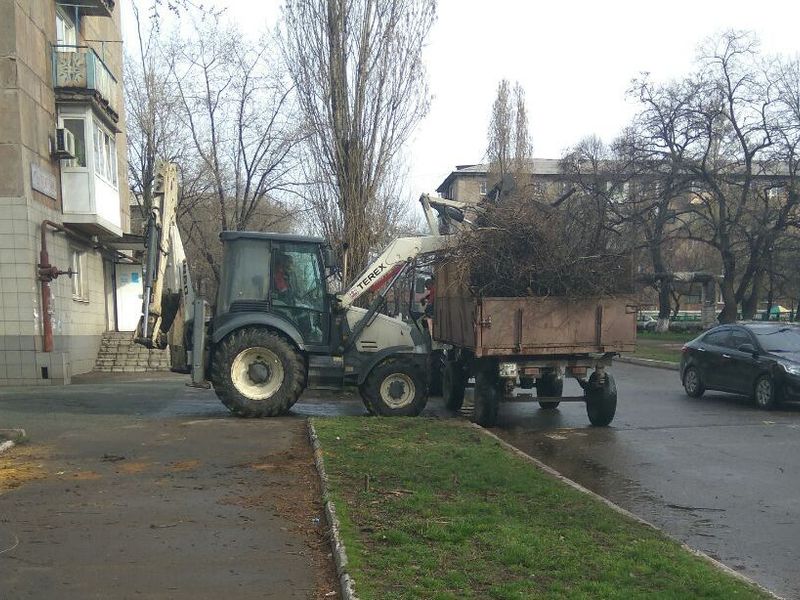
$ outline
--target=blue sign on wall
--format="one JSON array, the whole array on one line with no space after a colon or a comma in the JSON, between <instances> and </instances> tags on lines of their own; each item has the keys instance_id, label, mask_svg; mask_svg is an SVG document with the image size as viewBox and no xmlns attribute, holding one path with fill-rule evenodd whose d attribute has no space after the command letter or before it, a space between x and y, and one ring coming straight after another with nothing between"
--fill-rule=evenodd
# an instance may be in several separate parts
<instances>
[{"instance_id":1,"label":"blue sign on wall","mask_svg":"<svg viewBox=\"0 0 800 600\"><path fill-rule=\"evenodd\" d=\"M139 281L139 273L137 272L132 272L131 275L131 282L134 283L138 283Z\"/></svg>"}]
</instances>

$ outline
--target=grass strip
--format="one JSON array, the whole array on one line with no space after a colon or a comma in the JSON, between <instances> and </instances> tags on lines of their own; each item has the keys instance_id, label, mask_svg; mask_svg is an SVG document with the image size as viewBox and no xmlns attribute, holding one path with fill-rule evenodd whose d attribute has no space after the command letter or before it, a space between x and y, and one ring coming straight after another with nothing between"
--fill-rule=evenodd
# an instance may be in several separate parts
<instances>
[{"instance_id":1,"label":"grass strip","mask_svg":"<svg viewBox=\"0 0 800 600\"><path fill-rule=\"evenodd\" d=\"M681 354L680 350L659 347L643 346L637 346L636 351L629 356L639 358L677 363L680 363Z\"/></svg>"},{"instance_id":2,"label":"grass strip","mask_svg":"<svg viewBox=\"0 0 800 600\"><path fill-rule=\"evenodd\" d=\"M664 342L682 343L690 341L699 336L701 332L678 332L671 331L660 333L652 332L637 332L637 341L648 341L650 340Z\"/></svg>"},{"instance_id":3,"label":"grass strip","mask_svg":"<svg viewBox=\"0 0 800 600\"><path fill-rule=\"evenodd\" d=\"M504 449L494 440L461 423L418 418L396 419L340 417L314 419L349 561L349 570L361 600L378 599L661 598L766 598L763 592L718 570L653 529L622 516L596 500L560 482Z\"/></svg>"}]
</instances>

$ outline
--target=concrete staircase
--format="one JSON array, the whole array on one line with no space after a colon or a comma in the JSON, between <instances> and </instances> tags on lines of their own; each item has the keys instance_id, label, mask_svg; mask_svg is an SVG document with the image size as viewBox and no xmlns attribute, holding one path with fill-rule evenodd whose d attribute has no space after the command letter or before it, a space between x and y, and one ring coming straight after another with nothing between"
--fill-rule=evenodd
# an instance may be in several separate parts
<instances>
[{"instance_id":1,"label":"concrete staircase","mask_svg":"<svg viewBox=\"0 0 800 600\"><path fill-rule=\"evenodd\" d=\"M133 334L129 332L106 332L103 336L94 371L107 372L139 372L170 371L170 359L169 350L149 349L132 341Z\"/></svg>"}]
</instances>

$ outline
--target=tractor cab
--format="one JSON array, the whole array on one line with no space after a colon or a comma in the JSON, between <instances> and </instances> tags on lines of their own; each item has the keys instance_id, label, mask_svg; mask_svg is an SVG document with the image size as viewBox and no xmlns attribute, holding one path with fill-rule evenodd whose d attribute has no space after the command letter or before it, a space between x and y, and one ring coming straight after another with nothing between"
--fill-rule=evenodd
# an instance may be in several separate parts
<instances>
[{"instance_id":1,"label":"tractor cab","mask_svg":"<svg viewBox=\"0 0 800 600\"><path fill-rule=\"evenodd\" d=\"M214 327L214 338L220 337L245 322L278 327L289 334L300 348L327 346L330 341L330 298L326 288L324 256L324 240L319 238L264 232L242 232L226 231L221 234L224 250L222 277L218 291Z\"/></svg>"}]
</instances>

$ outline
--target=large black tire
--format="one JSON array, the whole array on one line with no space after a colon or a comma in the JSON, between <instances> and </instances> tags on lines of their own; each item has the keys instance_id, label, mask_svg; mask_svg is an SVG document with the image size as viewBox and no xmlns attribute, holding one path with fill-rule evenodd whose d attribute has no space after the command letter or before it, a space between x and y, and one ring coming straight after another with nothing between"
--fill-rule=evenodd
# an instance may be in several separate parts
<instances>
[{"instance_id":1,"label":"large black tire","mask_svg":"<svg viewBox=\"0 0 800 600\"><path fill-rule=\"evenodd\" d=\"M366 410L369 415L375 415L374 411L370 403L367 398L366 393L366 382L358 386L360 396L363 404Z\"/></svg>"},{"instance_id":2,"label":"large black tire","mask_svg":"<svg viewBox=\"0 0 800 600\"><path fill-rule=\"evenodd\" d=\"M443 373L446 362L444 354L441 350L432 351L430 358L429 381L428 392L430 396L439 396L443 394L444 381L443 380Z\"/></svg>"},{"instance_id":3,"label":"large black tire","mask_svg":"<svg viewBox=\"0 0 800 600\"><path fill-rule=\"evenodd\" d=\"M617 401L617 392L615 382L612 376L606 372L605 379L601 386L598 382L597 372L594 372L590 377L585 391L587 414L591 424L594 426L605 426L609 425L615 416Z\"/></svg>"},{"instance_id":4,"label":"large black tire","mask_svg":"<svg viewBox=\"0 0 800 600\"><path fill-rule=\"evenodd\" d=\"M757 379L754 385L753 398L757 407L763 410L773 410L779 407L780 401L779 394L773 378L768 374L764 374Z\"/></svg>"},{"instance_id":5,"label":"large black tire","mask_svg":"<svg viewBox=\"0 0 800 600\"><path fill-rule=\"evenodd\" d=\"M552 373L548 373L539 378L536 383L537 397L561 397L563 394L563 378L558 377ZM559 401L539 401L539 404L542 409L554 409L558 407L560 403Z\"/></svg>"},{"instance_id":6,"label":"large black tire","mask_svg":"<svg viewBox=\"0 0 800 600\"><path fill-rule=\"evenodd\" d=\"M362 397L370 412L382 416L418 416L425 408L428 398L428 391L424 370L418 365L411 361L400 358L388 358L372 369L363 384L359 387Z\"/></svg>"},{"instance_id":7,"label":"large black tire","mask_svg":"<svg viewBox=\"0 0 800 600\"><path fill-rule=\"evenodd\" d=\"M698 369L692 366L686 368L684 373L682 382L687 396L694 398L698 398L702 396L705 390L701 375Z\"/></svg>"},{"instance_id":8,"label":"large black tire","mask_svg":"<svg viewBox=\"0 0 800 600\"><path fill-rule=\"evenodd\" d=\"M303 358L293 345L280 335L265 328L243 328L229 335L215 348L211 369L211 380L216 393L224 405L234 414L241 417L269 417L285 414L297 400L306 386L306 370Z\"/></svg>"},{"instance_id":9,"label":"large black tire","mask_svg":"<svg viewBox=\"0 0 800 600\"><path fill-rule=\"evenodd\" d=\"M452 411L459 411L463 405L467 380L468 378L464 368L459 362L453 361L447 361L444 366L442 380L442 394L446 408Z\"/></svg>"},{"instance_id":10,"label":"large black tire","mask_svg":"<svg viewBox=\"0 0 800 600\"><path fill-rule=\"evenodd\" d=\"M472 421L484 427L493 427L497 421L499 406L504 390L504 383L493 370L487 369L482 369L475 376L474 405L474 409Z\"/></svg>"}]
</instances>

